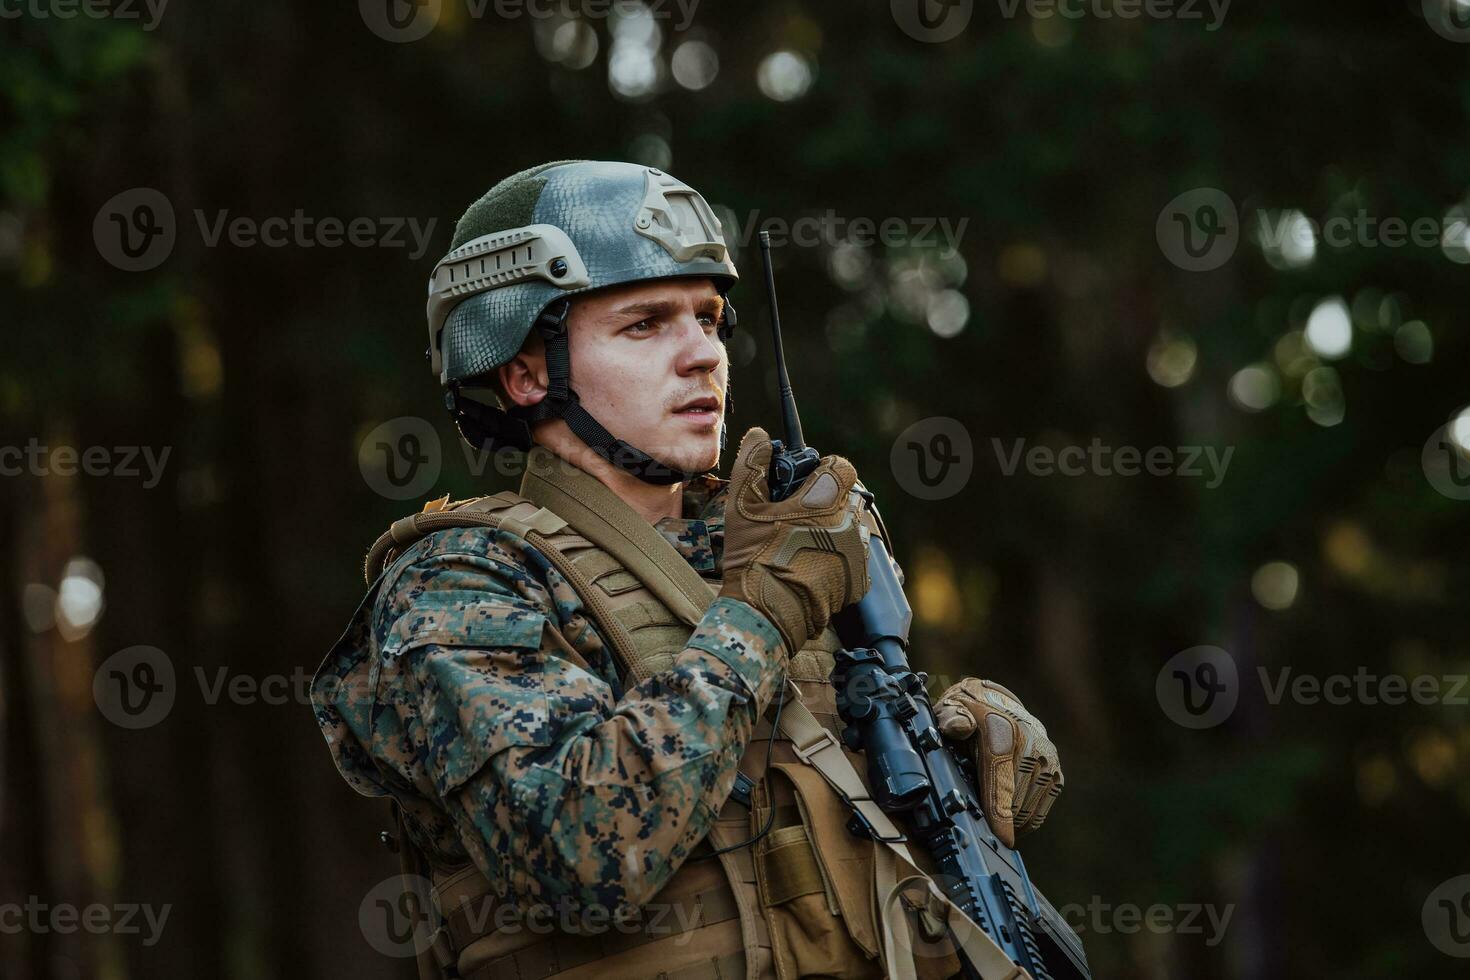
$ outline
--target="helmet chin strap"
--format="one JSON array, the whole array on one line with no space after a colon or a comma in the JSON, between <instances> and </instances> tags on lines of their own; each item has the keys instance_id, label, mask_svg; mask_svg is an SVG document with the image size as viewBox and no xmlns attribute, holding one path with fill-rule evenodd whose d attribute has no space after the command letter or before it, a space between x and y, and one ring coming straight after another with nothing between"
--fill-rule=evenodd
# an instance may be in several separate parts
<instances>
[{"instance_id":1,"label":"helmet chin strap","mask_svg":"<svg viewBox=\"0 0 1470 980\"><path fill-rule=\"evenodd\" d=\"M545 343L548 383L547 395L535 406L513 406L506 411L524 430L527 447L531 423L551 418L562 418L573 434L603 459L649 484L664 486L687 481L711 471L712 467L697 472L683 470L662 462L611 434L580 402L579 396L570 386L570 358L567 319L570 307L569 300L561 299L549 305L538 318L534 327ZM726 428L723 416L721 422L721 449L725 446ZM733 314L728 325L733 326Z\"/></svg>"}]
</instances>

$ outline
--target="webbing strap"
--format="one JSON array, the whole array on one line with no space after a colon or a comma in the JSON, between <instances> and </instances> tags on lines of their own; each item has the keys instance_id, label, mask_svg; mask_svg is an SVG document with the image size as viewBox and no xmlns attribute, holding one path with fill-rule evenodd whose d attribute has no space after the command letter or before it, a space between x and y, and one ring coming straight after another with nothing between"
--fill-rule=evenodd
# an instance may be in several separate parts
<instances>
[{"instance_id":1,"label":"webbing strap","mask_svg":"<svg viewBox=\"0 0 1470 980\"><path fill-rule=\"evenodd\" d=\"M813 844L804 826L799 824L772 831L768 837L768 848L754 859L761 870L756 879L766 906L779 905L798 897L824 891L824 881Z\"/></svg>"},{"instance_id":2,"label":"webbing strap","mask_svg":"<svg viewBox=\"0 0 1470 980\"><path fill-rule=\"evenodd\" d=\"M590 977L628 977L628 970L610 970L604 958L578 959L563 938L551 939L472 969L465 975L464 980L542 980L546 978L566 977L570 980L585 980ZM739 949L721 954L716 954L703 961L657 973L647 972L647 964L642 964L637 974L638 980L651 976L659 980L737 980L745 954ZM697 931L684 933L673 941L676 951L697 944L720 947L738 944L739 931L735 923L725 920L704 925Z\"/></svg>"},{"instance_id":3,"label":"webbing strap","mask_svg":"<svg viewBox=\"0 0 1470 980\"><path fill-rule=\"evenodd\" d=\"M416 897L422 897L415 888L415 880L427 880L431 872L427 863L409 836L401 807L396 801L390 801L394 825L401 878L405 895L412 894ZM446 975L443 960L444 944L440 941L442 930L435 933L433 945L417 951L415 957L420 980L442 980Z\"/></svg>"},{"instance_id":4,"label":"webbing strap","mask_svg":"<svg viewBox=\"0 0 1470 980\"><path fill-rule=\"evenodd\" d=\"M783 707L779 727L791 739L797 756L818 771L848 804L861 814L875 833L874 912L882 934L883 960L890 980L915 980L917 974L913 959L913 945L908 920L898 901L905 891L918 883L927 886L930 904L944 910L945 922L983 980L1030 980L1030 974L1015 965L993 940L939 889L929 876L918 869L898 827L868 794L856 770L830 731L823 726L799 698Z\"/></svg>"},{"instance_id":5,"label":"webbing strap","mask_svg":"<svg viewBox=\"0 0 1470 980\"><path fill-rule=\"evenodd\" d=\"M564 517L577 532L616 558L685 624L693 628L700 622L714 595L714 590L651 524L595 477L539 447L531 451L521 490L524 497Z\"/></svg>"},{"instance_id":6,"label":"webbing strap","mask_svg":"<svg viewBox=\"0 0 1470 980\"><path fill-rule=\"evenodd\" d=\"M734 828L717 820L705 837L720 852L717 857L727 878L738 909L744 956L746 980L759 980L766 969L769 950L763 955L761 951L762 946L769 946L769 937L761 934L765 924L760 910L755 907L749 890L738 885L746 879L742 872L740 856L728 850L740 842ZM732 970L729 976L734 979L736 971Z\"/></svg>"},{"instance_id":7,"label":"webbing strap","mask_svg":"<svg viewBox=\"0 0 1470 980\"><path fill-rule=\"evenodd\" d=\"M516 519L507 515L501 518L500 528L527 540L533 531L543 535L554 534L566 527L567 522L543 506L537 511L524 519Z\"/></svg>"},{"instance_id":8,"label":"webbing strap","mask_svg":"<svg viewBox=\"0 0 1470 980\"><path fill-rule=\"evenodd\" d=\"M800 698L787 702L780 719L780 729L791 739L794 752L802 761L816 769L850 806L858 811L880 837L891 841L909 863L914 863L904 843L904 836L888 816L869 795L862 780L831 731L820 723Z\"/></svg>"},{"instance_id":9,"label":"webbing strap","mask_svg":"<svg viewBox=\"0 0 1470 980\"><path fill-rule=\"evenodd\" d=\"M510 952L487 966L508 969L513 963L523 976L545 976L548 969L558 973L584 963L605 959L645 945L739 918L739 909L723 876L713 887L672 899L654 899L655 918L647 923L592 922L589 933L559 932ZM446 919L456 948L463 949L488 931L486 926L507 922L512 928L550 931L555 919L523 919L514 903L505 905L486 894L455 909ZM693 936L675 943L676 947L686 945ZM487 976L500 975L492 970Z\"/></svg>"},{"instance_id":10,"label":"webbing strap","mask_svg":"<svg viewBox=\"0 0 1470 980\"><path fill-rule=\"evenodd\" d=\"M1029 972L1016 965L984 931L943 893L929 876L909 865L905 867L894 851L881 847L875 857L880 872L877 877L880 890L885 881L896 878L898 868L913 872L890 886L879 902L878 910L884 933L887 969L890 980L916 980L917 976L909 933L907 917L901 911L899 900L908 889L917 885L927 889L930 909L939 908L944 914L944 923L958 943L966 960L973 966L983 980L1034 980ZM904 927L902 934L893 928L895 921Z\"/></svg>"}]
</instances>

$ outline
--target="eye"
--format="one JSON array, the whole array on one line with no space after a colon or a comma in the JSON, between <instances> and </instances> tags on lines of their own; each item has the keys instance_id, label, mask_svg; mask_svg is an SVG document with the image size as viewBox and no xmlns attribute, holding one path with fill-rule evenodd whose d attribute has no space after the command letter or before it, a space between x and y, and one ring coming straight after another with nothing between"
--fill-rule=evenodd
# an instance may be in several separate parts
<instances>
[{"instance_id":1,"label":"eye","mask_svg":"<svg viewBox=\"0 0 1470 980\"><path fill-rule=\"evenodd\" d=\"M623 332L631 333L635 335L646 335L652 333L657 329L657 325L655 321L651 319L645 319L639 321L624 328Z\"/></svg>"},{"instance_id":2,"label":"eye","mask_svg":"<svg viewBox=\"0 0 1470 980\"><path fill-rule=\"evenodd\" d=\"M718 315L713 313L702 313L697 316L700 324L707 329L711 329L715 328L719 325L720 319Z\"/></svg>"}]
</instances>

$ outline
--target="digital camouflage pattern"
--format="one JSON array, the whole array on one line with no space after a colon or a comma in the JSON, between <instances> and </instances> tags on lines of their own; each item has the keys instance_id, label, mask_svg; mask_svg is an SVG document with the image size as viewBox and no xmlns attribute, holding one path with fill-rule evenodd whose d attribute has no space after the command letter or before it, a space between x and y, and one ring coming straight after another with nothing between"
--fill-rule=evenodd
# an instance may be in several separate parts
<instances>
[{"instance_id":1,"label":"digital camouflage pattern","mask_svg":"<svg viewBox=\"0 0 1470 980\"><path fill-rule=\"evenodd\" d=\"M439 531L414 544L387 569L321 667L312 687L317 718L344 778L364 795L391 795L403 805L415 841L439 863L475 862L501 896L524 904L565 902L628 915L653 897L707 833L733 785L738 761L781 678L780 636L770 622L741 601L716 599L672 667L629 690L579 598L541 554L510 532L468 528ZM702 574L716 575L723 538L723 483L706 478L692 483L685 496L685 519L664 519L656 527Z\"/></svg>"}]
</instances>

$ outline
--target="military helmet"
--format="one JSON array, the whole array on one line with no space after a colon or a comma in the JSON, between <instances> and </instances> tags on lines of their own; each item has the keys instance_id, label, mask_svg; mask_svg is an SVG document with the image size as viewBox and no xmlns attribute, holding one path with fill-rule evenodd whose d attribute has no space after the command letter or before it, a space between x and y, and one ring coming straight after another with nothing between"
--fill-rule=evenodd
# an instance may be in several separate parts
<instances>
[{"instance_id":1,"label":"military helmet","mask_svg":"<svg viewBox=\"0 0 1470 980\"><path fill-rule=\"evenodd\" d=\"M653 483L673 483L694 475L674 470L614 438L580 404L571 383L565 324L569 297L610 286L671 277L708 277L723 295L738 278L717 217L699 192L657 168L607 161L559 161L534 167L506 178L469 207L457 224L451 250L431 273L427 308L431 367L446 391L446 401L467 440L489 447L530 447L530 423L552 417L563 417L577 436L613 462ZM516 356L533 329L547 342L548 397L536 406L491 405L469 396L468 391L492 389L490 373ZM722 337L735 324L732 310L722 326Z\"/></svg>"}]
</instances>

